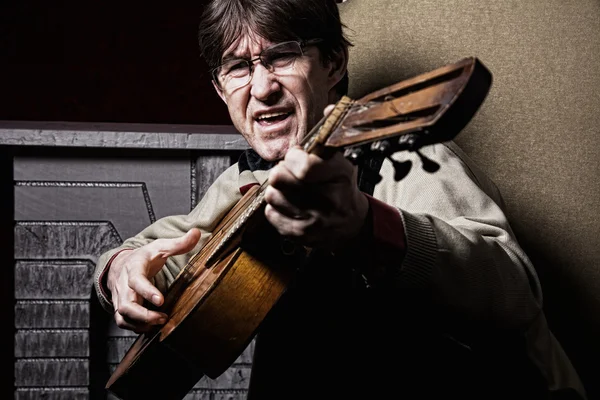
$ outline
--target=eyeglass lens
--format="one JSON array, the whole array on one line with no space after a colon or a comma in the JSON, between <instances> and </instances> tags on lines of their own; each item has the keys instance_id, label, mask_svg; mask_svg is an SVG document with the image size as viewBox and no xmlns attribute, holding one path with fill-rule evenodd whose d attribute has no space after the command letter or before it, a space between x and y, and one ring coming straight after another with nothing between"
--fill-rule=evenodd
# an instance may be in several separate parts
<instances>
[{"instance_id":1,"label":"eyeglass lens","mask_svg":"<svg viewBox=\"0 0 600 400\"><path fill-rule=\"evenodd\" d=\"M251 79L253 68L253 63L260 60L261 64L271 72L275 73L293 67L295 60L302 55L302 48L298 42L284 42L270 47L263 50L258 57L252 60L238 59L227 62L221 65L215 72L215 77L222 89L231 90L238 88L248 83Z\"/></svg>"}]
</instances>

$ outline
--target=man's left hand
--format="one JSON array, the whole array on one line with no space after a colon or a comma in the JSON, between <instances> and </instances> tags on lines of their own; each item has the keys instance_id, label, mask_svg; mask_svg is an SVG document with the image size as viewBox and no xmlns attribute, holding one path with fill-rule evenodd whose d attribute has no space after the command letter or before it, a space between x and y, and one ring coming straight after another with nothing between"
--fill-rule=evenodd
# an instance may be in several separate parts
<instances>
[{"instance_id":1,"label":"man's left hand","mask_svg":"<svg viewBox=\"0 0 600 400\"><path fill-rule=\"evenodd\" d=\"M265 214L268 221L276 228L279 233L301 244L313 247L321 247L333 250L342 246L358 235L365 221L369 207L367 198L357 187L357 168L346 159L341 152L337 152L331 157L324 159L314 154L309 154L299 147L289 149L284 159L270 171L268 187L265 194L266 205Z\"/></svg>"}]
</instances>

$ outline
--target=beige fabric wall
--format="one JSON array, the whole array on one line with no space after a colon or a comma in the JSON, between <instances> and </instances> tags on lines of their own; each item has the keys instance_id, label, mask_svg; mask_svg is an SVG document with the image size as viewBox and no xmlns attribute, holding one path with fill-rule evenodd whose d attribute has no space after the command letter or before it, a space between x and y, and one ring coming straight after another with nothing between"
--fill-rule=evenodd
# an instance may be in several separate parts
<instances>
[{"instance_id":1,"label":"beige fabric wall","mask_svg":"<svg viewBox=\"0 0 600 400\"><path fill-rule=\"evenodd\" d=\"M350 97L357 98L375 89L469 56L476 56L491 70L494 80L489 96L479 112L455 141L491 176L503 193L513 226L523 247L528 251L540 274L546 295L546 307L551 326L573 359L592 395L599 395L600 361L600 30L600 1L596 0L470 0L349 0L339 6L343 22L348 25L350 39L355 45L350 51Z\"/></svg>"}]
</instances>

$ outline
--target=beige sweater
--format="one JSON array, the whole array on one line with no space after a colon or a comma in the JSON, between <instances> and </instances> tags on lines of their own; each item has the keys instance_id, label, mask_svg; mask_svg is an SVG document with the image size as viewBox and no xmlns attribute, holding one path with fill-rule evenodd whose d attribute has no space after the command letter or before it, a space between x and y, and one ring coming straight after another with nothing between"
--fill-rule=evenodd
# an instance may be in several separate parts
<instances>
[{"instance_id":1,"label":"beige sweater","mask_svg":"<svg viewBox=\"0 0 600 400\"><path fill-rule=\"evenodd\" d=\"M406 252L401 262L395 262L391 275L393 290L417 290L425 288L433 293L434 301L443 311L471 321L479 321L497 328L524 332L528 356L544 377L550 390L572 387L585 399L585 391L567 356L548 328L542 309L542 291L534 268L518 244L505 215L503 201L496 187L454 143L436 144L422 149L422 153L442 165L436 173L425 172L417 155L412 153L401 153L393 156L399 160L412 159L413 167L408 176L399 182L394 181L392 164L386 159L381 169L382 180L375 188L373 198L396 208L406 242ZM187 254L172 257L154 279L156 286L164 293L190 257L206 243L215 225L241 197L240 188L251 183L263 183L269 175L267 171L244 171L240 175L237 164L226 170L214 183L200 202L190 214L163 218L148 227L134 237L125 240L121 247L109 251L100 257L95 274L95 287L104 309L111 311L112 305L101 285L101 279L113 255L122 249L140 247L158 238L178 238L194 226L202 230L202 237L197 247ZM389 223L378 219L375 211L374 226Z\"/></svg>"}]
</instances>

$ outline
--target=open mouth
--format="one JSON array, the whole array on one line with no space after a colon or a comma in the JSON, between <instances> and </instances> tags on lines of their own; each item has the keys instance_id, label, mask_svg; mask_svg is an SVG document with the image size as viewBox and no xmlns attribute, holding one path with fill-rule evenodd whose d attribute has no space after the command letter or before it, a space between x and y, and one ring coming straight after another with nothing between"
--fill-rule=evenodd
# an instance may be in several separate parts
<instances>
[{"instance_id":1,"label":"open mouth","mask_svg":"<svg viewBox=\"0 0 600 400\"><path fill-rule=\"evenodd\" d=\"M288 118L291 113L292 112L276 112L272 113L264 114L255 119L260 125L264 126L268 126L283 121Z\"/></svg>"}]
</instances>

